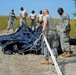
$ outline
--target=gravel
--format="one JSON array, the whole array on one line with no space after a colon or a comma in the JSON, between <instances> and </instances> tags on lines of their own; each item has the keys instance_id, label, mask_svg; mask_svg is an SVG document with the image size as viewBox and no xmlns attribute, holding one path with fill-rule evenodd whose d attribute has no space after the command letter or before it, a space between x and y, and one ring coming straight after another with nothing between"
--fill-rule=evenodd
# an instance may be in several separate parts
<instances>
[{"instance_id":1,"label":"gravel","mask_svg":"<svg viewBox=\"0 0 76 75\"><path fill-rule=\"evenodd\" d=\"M44 60L44 56L42 55L31 54L21 55L17 54L13 55L7 55L3 54L2 49L0 46L0 75L57 75L57 73L55 67L50 64L48 65L43 65L39 63L42 62ZM58 56L57 60L58 62L58 64L62 73L64 74L62 75L76 75L75 71L76 73L76 46L71 45L71 48L73 52L72 56L68 58L63 58L65 57ZM0 35L2 35L6 34L6 35L11 33L12 30L10 30L10 33L7 33L7 31L4 31L0 32L1 34ZM50 57L49 61L52 62L52 60Z\"/></svg>"}]
</instances>

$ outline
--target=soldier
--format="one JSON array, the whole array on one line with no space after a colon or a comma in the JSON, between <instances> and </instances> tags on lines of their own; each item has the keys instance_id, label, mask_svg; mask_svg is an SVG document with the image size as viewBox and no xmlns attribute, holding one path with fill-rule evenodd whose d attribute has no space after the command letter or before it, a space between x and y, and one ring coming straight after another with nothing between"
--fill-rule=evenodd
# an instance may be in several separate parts
<instances>
[{"instance_id":1,"label":"soldier","mask_svg":"<svg viewBox=\"0 0 76 75\"><path fill-rule=\"evenodd\" d=\"M38 26L42 26L43 24L43 15L42 10L40 10L38 18Z\"/></svg>"},{"instance_id":2,"label":"soldier","mask_svg":"<svg viewBox=\"0 0 76 75\"><path fill-rule=\"evenodd\" d=\"M15 32L16 26L14 20L14 18L17 19L14 12L14 10L13 8L9 14L8 24L7 29L9 33L10 26L12 23L13 27L13 34Z\"/></svg>"},{"instance_id":3,"label":"soldier","mask_svg":"<svg viewBox=\"0 0 76 75\"><path fill-rule=\"evenodd\" d=\"M26 18L28 14L26 10L25 11L23 7L21 7L20 10L21 10L20 13L20 26L22 26L22 23L26 24Z\"/></svg>"},{"instance_id":4,"label":"soldier","mask_svg":"<svg viewBox=\"0 0 76 75\"><path fill-rule=\"evenodd\" d=\"M71 55L70 51L71 51L70 45L69 42L70 37L69 34L71 30L70 25L70 19L68 14L64 12L63 8L58 8L58 10L57 11L60 16L60 23L61 27L60 32L60 39L61 47L63 52L62 56L66 57L70 57Z\"/></svg>"},{"instance_id":5,"label":"soldier","mask_svg":"<svg viewBox=\"0 0 76 75\"><path fill-rule=\"evenodd\" d=\"M45 35L50 46L55 57L57 60L58 53L57 52L58 42L57 38L58 40L57 36L56 25L54 24L54 20L52 16L49 15L49 11L48 10L44 10L43 14L44 16L43 20L43 24L42 35L44 36ZM49 64L49 55L50 57L49 52L47 49L46 45L45 44L44 51L45 59L42 63L41 61L41 64ZM53 61L52 64L53 65L54 65Z\"/></svg>"},{"instance_id":6,"label":"soldier","mask_svg":"<svg viewBox=\"0 0 76 75\"><path fill-rule=\"evenodd\" d=\"M36 30L36 18L35 11L33 9L30 15L30 20L31 20L30 22L31 30L34 25L34 30Z\"/></svg>"}]
</instances>

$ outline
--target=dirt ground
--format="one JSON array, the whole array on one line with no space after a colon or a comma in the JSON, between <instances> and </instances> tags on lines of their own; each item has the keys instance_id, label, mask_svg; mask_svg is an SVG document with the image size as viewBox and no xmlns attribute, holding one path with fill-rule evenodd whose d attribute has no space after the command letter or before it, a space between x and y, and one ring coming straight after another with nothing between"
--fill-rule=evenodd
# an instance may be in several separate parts
<instances>
[{"instance_id":1,"label":"dirt ground","mask_svg":"<svg viewBox=\"0 0 76 75\"><path fill-rule=\"evenodd\" d=\"M57 75L57 73L55 67L50 64L48 65L43 65L39 63L44 60L44 56L42 55L29 54L23 55L16 54L12 55L7 55L3 54L2 49L0 46L0 75ZM58 56L57 60L58 62L58 64L62 73L64 74L62 75L76 75L76 46L71 46L71 49L73 52L72 56L68 58L63 58L65 57ZM7 31L2 31L1 30L0 35L10 34L12 31L11 29L9 34L8 32L7 34ZM51 58L50 57L49 61L52 62Z\"/></svg>"}]
</instances>

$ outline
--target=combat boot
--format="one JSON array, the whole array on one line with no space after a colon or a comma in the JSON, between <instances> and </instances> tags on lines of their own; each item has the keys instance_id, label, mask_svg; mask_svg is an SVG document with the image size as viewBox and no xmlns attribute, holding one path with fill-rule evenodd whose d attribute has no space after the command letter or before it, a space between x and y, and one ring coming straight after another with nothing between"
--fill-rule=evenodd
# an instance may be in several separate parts
<instances>
[{"instance_id":1,"label":"combat boot","mask_svg":"<svg viewBox=\"0 0 76 75\"><path fill-rule=\"evenodd\" d=\"M57 61L57 56L54 56L56 61ZM54 62L50 63L53 65L54 65Z\"/></svg>"},{"instance_id":2,"label":"combat boot","mask_svg":"<svg viewBox=\"0 0 76 75\"><path fill-rule=\"evenodd\" d=\"M67 53L65 50L62 55L61 53L61 56L65 56Z\"/></svg>"},{"instance_id":3,"label":"combat boot","mask_svg":"<svg viewBox=\"0 0 76 75\"><path fill-rule=\"evenodd\" d=\"M48 60L43 60L45 61L41 62L41 64L47 64L48 66L49 62Z\"/></svg>"},{"instance_id":4,"label":"combat boot","mask_svg":"<svg viewBox=\"0 0 76 75\"><path fill-rule=\"evenodd\" d=\"M68 51L66 55L64 57L66 58L71 56L71 53Z\"/></svg>"}]
</instances>

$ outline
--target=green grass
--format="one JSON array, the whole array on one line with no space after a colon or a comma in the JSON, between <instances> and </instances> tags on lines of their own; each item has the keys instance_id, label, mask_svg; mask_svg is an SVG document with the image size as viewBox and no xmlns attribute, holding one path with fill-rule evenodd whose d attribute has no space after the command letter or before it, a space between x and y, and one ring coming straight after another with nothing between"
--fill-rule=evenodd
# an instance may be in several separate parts
<instances>
[{"instance_id":1,"label":"green grass","mask_svg":"<svg viewBox=\"0 0 76 75\"><path fill-rule=\"evenodd\" d=\"M8 16L0 16L0 30L5 30L7 28L8 22ZM70 21L71 26L71 30L70 35L72 37L76 37L76 20L72 19ZM17 17L18 20L15 20L16 26L17 29L20 25L19 26L20 20L20 19L21 18ZM26 18L27 25L29 26L30 24L30 18ZM59 19L55 19L55 24L59 24ZM36 18L36 22L37 24L37 20ZM12 29L12 26L11 27Z\"/></svg>"},{"instance_id":2,"label":"green grass","mask_svg":"<svg viewBox=\"0 0 76 75\"><path fill-rule=\"evenodd\" d=\"M76 20L72 19L71 19L70 23L71 25L71 29L70 36L72 37L76 37Z\"/></svg>"}]
</instances>

